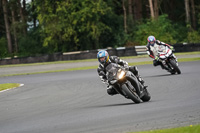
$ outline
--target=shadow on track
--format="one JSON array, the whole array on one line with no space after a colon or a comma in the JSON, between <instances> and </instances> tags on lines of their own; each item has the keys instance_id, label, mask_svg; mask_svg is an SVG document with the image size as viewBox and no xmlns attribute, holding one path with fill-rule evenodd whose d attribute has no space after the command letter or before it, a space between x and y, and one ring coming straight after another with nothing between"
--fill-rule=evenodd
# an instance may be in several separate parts
<instances>
[{"instance_id":1,"label":"shadow on track","mask_svg":"<svg viewBox=\"0 0 200 133\"><path fill-rule=\"evenodd\" d=\"M133 102L129 103L127 103L115 104L103 105L91 106L86 108L97 108L108 107L121 106L132 105L136 104Z\"/></svg>"},{"instance_id":2,"label":"shadow on track","mask_svg":"<svg viewBox=\"0 0 200 133\"><path fill-rule=\"evenodd\" d=\"M127 103L113 104L103 105L89 106L83 108L96 108L109 107L116 107L125 106L136 105L134 106L139 105L149 104L149 103L153 101L148 101L150 102L143 102L139 104L134 103L134 102Z\"/></svg>"},{"instance_id":3,"label":"shadow on track","mask_svg":"<svg viewBox=\"0 0 200 133\"><path fill-rule=\"evenodd\" d=\"M158 77L171 76L177 75L178 74L171 75L173 74L161 74L163 75L158 75L148 76L144 76L145 78L152 77Z\"/></svg>"}]
</instances>

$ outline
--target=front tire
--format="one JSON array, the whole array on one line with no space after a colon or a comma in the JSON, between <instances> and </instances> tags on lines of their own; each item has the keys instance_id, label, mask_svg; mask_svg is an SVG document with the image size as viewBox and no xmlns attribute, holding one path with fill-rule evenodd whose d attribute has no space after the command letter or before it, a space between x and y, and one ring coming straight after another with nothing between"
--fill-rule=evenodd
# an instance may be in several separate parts
<instances>
[{"instance_id":1,"label":"front tire","mask_svg":"<svg viewBox=\"0 0 200 133\"><path fill-rule=\"evenodd\" d=\"M181 74L181 72L176 63L175 60L171 59L173 60L170 60L170 62L175 71L179 74Z\"/></svg>"},{"instance_id":2,"label":"front tire","mask_svg":"<svg viewBox=\"0 0 200 133\"><path fill-rule=\"evenodd\" d=\"M123 84L122 87L123 92L127 95L125 96L129 96L127 97L129 98L136 103L140 103L141 101L139 97L136 92L135 92L131 89L128 88L126 84Z\"/></svg>"},{"instance_id":3,"label":"front tire","mask_svg":"<svg viewBox=\"0 0 200 133\"><path fill-rule=\"evenodd\" d=\"M141 99L143 102L146 102L150 100L151 99L151 95L150 94L146 88L144 88L144 93L143 91L144 95Z\"/></svg>"}]
</instances>

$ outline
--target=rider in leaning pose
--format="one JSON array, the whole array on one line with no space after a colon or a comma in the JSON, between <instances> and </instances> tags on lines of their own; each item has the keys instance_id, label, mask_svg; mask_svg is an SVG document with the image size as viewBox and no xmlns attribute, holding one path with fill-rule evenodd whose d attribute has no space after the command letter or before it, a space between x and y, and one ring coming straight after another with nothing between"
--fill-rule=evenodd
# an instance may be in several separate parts
<instances>
[{"instance_id":1,"label":"rider in leaning pose","mask_svg":"<svg viewBox=\"0 0 200 133\"><path fill-rule=\"evenodd\" d=\"M132 72L137 78L140 83L145 87L146 87L148 86L144 86L144 80L139 76L137 67L135 66L131 66L129 67L127 62L123 60L122 61L119 57L115 56L110 56L109 58L109 55L107 51L103 50L102 50L97 53L97 57L99 62L100 63L98 68L97 71L102 82L106 84L107 86L107 93L110 95L114 95L119 93L111 86L110 86L106 77L106 66L110 64L108 63L115 63L120 65L124 67L128 70Z\"/></svg>"},{"instance_id":2,"label":"rider in leaning pose","mask_svg":"<svg viewBox=\"0 0 200 133\"><path fill-rule=\"evenodd\" d=\"M172 51L173 49L173 47L168 44L165 43L158 40L155 40L157 39L153 36L149 36L147 39L148 42L146 47L147 49L147 53L150 57L154 59L153 62L153 64L154 66L161 65L161 66L164 70L164 67L162 63L162 62L159 61L159 57L157 56L158 54L158 49L159 45L163 45L169 47ZM175 55L173 55L175 59L176 59Z\"/></svg>"}]
</instances>

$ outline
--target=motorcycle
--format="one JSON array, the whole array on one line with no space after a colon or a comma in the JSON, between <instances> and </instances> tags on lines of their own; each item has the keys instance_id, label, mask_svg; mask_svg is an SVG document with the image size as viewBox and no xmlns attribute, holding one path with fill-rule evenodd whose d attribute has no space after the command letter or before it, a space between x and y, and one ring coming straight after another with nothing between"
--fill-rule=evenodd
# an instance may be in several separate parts
<instances>
[{"instance_id":1,"label":"motorcycle","mask_svg":"<svg viewBox=\"0 0 200 133\"><path fill-rule=\"evenodd\" d=\"M122 66L119 65L115 63L110 63L106 68L106 76L108 80L108 82L117 92L125 97L125 98L130 99L134 102L136 103L145 102L149 101L151 98L150 94L146 88L140 83L136 77L131 71L127 70Z\"/></svg>"},{"instance_id":2,"label":"motorcycle","mask_svg":"<svg viewBox=\"0 0 200 133\"><path fill-rule=\"evenodd\" d=\"M181 74L181 70L179 69L177 60L173 53L172 54L172 50L169 47L161 45L160 47L159 45L158 51L158 55L157 55L159 59L158 61L162 62L161 63L161 67L166 70L170 72L172 74L176 74L174 73Z\"/></svg>"}]
</instances>

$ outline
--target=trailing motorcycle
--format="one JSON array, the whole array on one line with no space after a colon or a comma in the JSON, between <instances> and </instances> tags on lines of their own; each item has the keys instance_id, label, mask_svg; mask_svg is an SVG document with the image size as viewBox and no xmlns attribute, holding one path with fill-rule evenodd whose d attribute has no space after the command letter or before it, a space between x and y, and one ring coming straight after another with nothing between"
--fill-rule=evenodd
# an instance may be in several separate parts
<instances>
[{"instance_id":1,"label":"trailing motorcycle","mask_svg":"<svg viewBox=\"0 0 200 133\"><path fill-rule=\"evenodd\" d=\"M166 70L170 72L171 74L175 74L176 73L181 74L181 72L178 66L178 64L177 60L175 56L172 52L172 51L169 47L161 45L160 45L158 49L158 55L157 55L159 59L158 59L161 63L161 67Z\"/></svg>"},{"instance_id":2,"label":"trailing motorcycle","mask_svg":"<svg viewBox=\"0 0 200 133\"><path fill-rule=\"evenodd\" d=\"M129 99L130 99L136 103L145 102L149 101L151 97L149 92L148 91L138 80L134 74L130 71L125 69L124 67L114 63L110 63L106 68L106 74L109 84L112 85L115 90L120 94L124 96Z\"/></svg>"}]
</instances>

